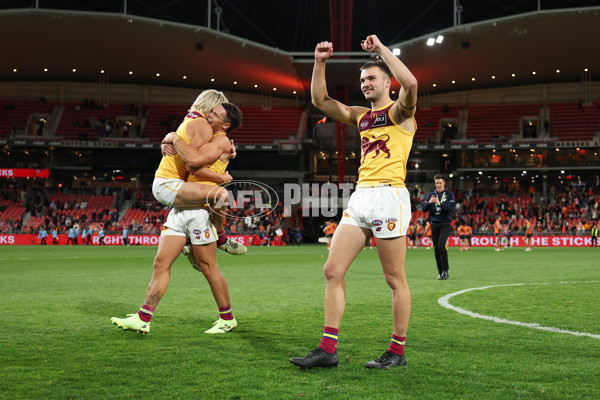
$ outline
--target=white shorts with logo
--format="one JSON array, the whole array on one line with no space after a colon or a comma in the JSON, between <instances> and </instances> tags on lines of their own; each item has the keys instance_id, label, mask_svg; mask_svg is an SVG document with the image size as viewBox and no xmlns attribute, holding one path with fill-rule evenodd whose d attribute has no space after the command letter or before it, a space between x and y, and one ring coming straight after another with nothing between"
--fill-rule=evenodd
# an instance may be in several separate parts
<instances>
[{"instance_id":1,"label":"white shorts with logo","mask_svg":"<svg viewBox=\"0 0 600 400\"><path fill-rule=\"evenodd\" d=\"M153 181L152 190L153 194L157 201L169 207L173 206L175 199L181 186L186 181L179 179L167 179L163 178L155 177Z\"/></svg>"},{"instance_id":2,"label":"white shorts with logo","mask_svg":"<svg viewBox=\"0 0 600 400\"><path fill-rule=\"evenodd\" d=\"M411 211L410 196L407 189L403 188L388 186L370 187L366 188L358 187L351 196L346 210L344 210L340 224L347 224L369 229L371 230L376 238L392 238L405 236L411 219Z\"/></svg>"},{"instance_id":3,"label":"white shorts with logo","mask_svg":"<svg viewBox=\"0 0 600 400\"><path fill-rule=\"evenodd\" d=\"M166 221L161 232L161 236L165 236L170 235L188 237L193 245L204 245L217 241L217 234L214 225L212 225L209 212L207 208L195 209L187 209L173 208L169 213Z\"/></svg>"}]
</instances>

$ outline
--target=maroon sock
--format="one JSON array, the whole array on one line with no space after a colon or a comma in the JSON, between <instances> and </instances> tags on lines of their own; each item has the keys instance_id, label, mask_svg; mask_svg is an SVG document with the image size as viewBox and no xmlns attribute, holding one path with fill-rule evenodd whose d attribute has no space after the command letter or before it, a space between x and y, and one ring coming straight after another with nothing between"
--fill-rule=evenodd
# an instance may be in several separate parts
<instances>
[{"instance_id":1,"label":"maroon sock","mask_svg":"<svg viewBox=\"0 0 600 400\"><path fill-rule=\"evenodd\" d=\"M227 235L226 237L225 232L224 230L220 232L217 232L218 237L217 244L219 246L225 243L227 239Z\"/></svg>"},{"instance_id":2,"label":"maroon sock","mask_svg":"<svg viewBox=\"0 0 600 400\"><path fill-rule=\"evenodd\" d=\"M155 310L156 309L147 305L143 305L138 312L138 314L141 320L145 322L150 322L151 319Z\"/></svg>"},{"instance_id":3,"label":"maroon sock","mask_svg":"<svg viewBox=\"0 0 600 400\"><path fill-rule=\"evenodd\" d=\"M404 355L404 351L406 336L402 337L397 336L393 334L392 337L388 350L389 351L395 354L400 355Z\"/></svg>"},{"instance_id":4,"label":"maroon sock","mask_svg":"<svg viewBox=\"0 0 600 400\"><path fill-rule=\"evenodd\" d=\"M339 329L328 327L324 327L324 329L320 345L319 347L323 350L329 353L334 353L337 351L337 347L338 339Z\"/></svg>"},{"instance_id":5,"label":"maroon sock","mask_svg":"<svg viewBox=\"0 0 600 400\"><path fill-rule=\"evenodd\" d=\"M231 320L234 318L232 312L230 305L226 306L228 307L219 307L219 310L220 318L224 320Z\"/></svg>"}]
</instances>

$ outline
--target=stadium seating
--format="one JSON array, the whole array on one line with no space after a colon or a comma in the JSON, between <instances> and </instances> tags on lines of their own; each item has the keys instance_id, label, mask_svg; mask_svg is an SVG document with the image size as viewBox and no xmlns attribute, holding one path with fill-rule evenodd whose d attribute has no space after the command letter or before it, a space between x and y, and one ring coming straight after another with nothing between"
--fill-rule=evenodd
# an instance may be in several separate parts
<instances>
[{"instance_id":1,"label":"stadium seating","mask_svg":"<svg viewBox=\"0 0 600 400\"><path fill-rule=\"evenodd\" d=\"M554 103L549 105L550 113L549 127L551 136L555 136L562 141L587 141L592 140L593 136L600 130L600 108L594 105L590 106L579 106L579 103Z\"/></svg>"},{"instance_id":2,"label":"stadium seating","mask_svg":"<svg viewBox=\"0 0 600 400\"><path fill-rule=\"evenodd\" d=\"M160 142L170 130L168 124L173 118L176 122L175 127L179 124L185 116L187 111L187 107L180 105L166 105L154 104L152 105L147 105L148 112L142 136L147 138L153 142Z\"/></svg>"},{"instance_id":3,"label":"stadium seating","mask_svg":"<svg viewBox=\"0 0 600 400\"><path fill-rule=\"evenodd\" d=\"M108 107L83 108L81 102L64 102L64 110L55 136L61 136L66 140L97 140L99 136L104 136L104 124L97 127L90 126L90 120L95 119L100 122L109 119L113 120L120 116L132 116L133 111L127 109L127 106L123 104L112 104ZM119 137L119 127L113 127L110 137Z\"/></svg>"},{"instance_id":4,"label":"stadium seating","mask_svg":"<svg viewBox=\"0 0 600 400\"><path fill-rule=\"evenodd\" d=\"M417 122L417 132L414 139L415 143L420 143L424 144L429 143L434 143L438 132L440 129L440 121L443 119L451 119L458 120L458 115L459 107L457 106L450 107L449 111L443 112L443 106L434 106L428 109L419 109L415 115L415 118Z\"/></svg>"},{"instance_id":5,"label":"stadium seating","mask_svg":"<svg viewBox=\"0 0 600 400\"><path fill-rule=\"evenodd\" d=\"M277 139L286 139L291 135L295 136L298 130L302 109L297 107L274 107L268 111L258 107L240 107L243 114L243 120L242 127L228 136L239 144L270 144ZM160 141L169 130L167 125L173 118L179 123L185 115L186 107L170 105L148 105L149 112L144 129L144 136L153 141Z\"/></svg>"},{"instance_id":6,"label":"stadium seating","mask_svg":"<svg viewBox=\"0 0 600 400\"><path fill-rule=\"evenodd\" d=\"M489 143L500 140L507 140L514 134L518 134L520 131L521 118L525 116L539 116L542 104L504 104L502 105L472 105L468 106L468 115L467 132L466 137L474 139L477 143Z\"/></svg>"},{"instance_id":7,"label":"stadium seating","mask_svg":"<svg viewBox=\"0 0 600 400\"><path fill-rule=\"evenodd\" d=\"M126 226L132 224L132 221L136 221L144 231L151 231L155 229L155 225L151 223L153 216L158 220L162 215L162 221L166 221L170 209L166 208L158 211L152 211L137 209L133 209L129 208L126 212L121 219L120 224L122 226ZM145 223L146 217L150 223Z\"/></svg>"},{"instance_id":8,"label":"stadium seating","mask_svg":"<svg viewBox=\"0 0 600 400\"><path fill-rule=\"evenodd\" d=\"M278 139L286 139L290 136L295 136L298 131L302 109L297 107L274 107L269 110L264 110L259 107L240 107L244 115L242 127L229 135L236 143L243 144L269 144Z\"/></svg>"},{"instance_id":9,"label":"stadium seating","mask_svg":"<svg viewBox=\"0 0 600 400\"><path fill-rule=\"evenodd\" d=\"M15 221L19 218L22 218L26 210L25 206L15 205L3 206L6 207L4 211L0 212L0 232L4 233L8 232L9 228L9 221L11 220Z\"/></svg>"},{"instance_id":10,"label":"stadium seating","mask_svg":"<svg viewBox=\"0 0 600 400\"><path fill-rule=\"evenodd\" d=\"M16 124L19 130L25 130L30 114L51 114L57 103L55 102L40 102L32 100L25 100L5 99L0 101L0 109L2 117L0 120L0 138L5 138L9 137L13 129L13 126Z\"/></svg>"}]
</instances>

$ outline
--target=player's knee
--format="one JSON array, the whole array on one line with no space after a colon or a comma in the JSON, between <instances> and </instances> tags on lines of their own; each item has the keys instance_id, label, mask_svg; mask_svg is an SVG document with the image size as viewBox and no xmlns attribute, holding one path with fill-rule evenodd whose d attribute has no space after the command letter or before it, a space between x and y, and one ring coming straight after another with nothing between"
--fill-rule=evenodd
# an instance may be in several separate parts
<instances>
[{"instance_id":1,"label":"player's knee","mask_svg":"<svg viewBox=\"0 0 600 400\"><path fill-rule=\"evenodd\" d=\"M211 267L210 263L202 261L197 261L197 266L194 266L194 268L203 274L207 277L210 276L211 272Z\"/></svg>"},{"instance_id":2,"label":"player's knee","mask_svg":"<svg viewBox=\"0 0 600 400\"><path fill-rule=\"evenodd\" d=\"M218 187L217 189L213 190L212 194L211 192L213 203L216 204L225 204L228 199L228 194L227 190L223 187Z\"/></svg>"},{"instance_id":3,"label":"player's knee","mask_svg":"<svg viewBox=\"0 0 600 400\"><path fill-rule=\"evenodd\" d=\"M384 273L384 277L389 287L393 290L398 288L399 286L399 282L398 277L392 274L386 273Z\"/></svg>"},{"instance_id":4,"label":"player's knee","mask_svg":"<svg viewBox=\"0 0 600 400\"><path fill-rule=\"evenodd\" d=\"M324 275L326 280L331 280L343 278L343 274L339 272L339 271L334 264L329 261L325 263L323 270Z\"/></svg>"},{"instance_id":5,"label":"player's knee","mask_svg":"<svg viewBox=\"0 0 600 400\"><path fill-rule=\"evenodd\" d=\"M171 268L171 263L163 257L157 255L154 259L153 267L155 271L167 271Z\"/></svg>"}]
</instances>

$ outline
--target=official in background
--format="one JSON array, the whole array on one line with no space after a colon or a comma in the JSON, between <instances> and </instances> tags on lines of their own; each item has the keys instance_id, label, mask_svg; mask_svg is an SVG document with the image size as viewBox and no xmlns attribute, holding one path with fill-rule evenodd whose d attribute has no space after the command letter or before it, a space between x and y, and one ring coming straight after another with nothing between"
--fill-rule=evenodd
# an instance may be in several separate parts
<instances>
[{"instance_id":1,"label":"official in background","mask_svg":"<svg viewBox=\"0 0 600 400\"><path fill-rule=\"evenodd\" d=\"M446 248L446 243L450 232L452 220L452 216L456 204L453 192L445 188L445 178L440 174L434 175L435 190L429 193L422 205L423 212L429 212L429 220L431 224L432 239L437 266L439 274L437 280L445 280L449 278L448 270L449 272L448 256Z\"/></svg>"}]
</instances>

